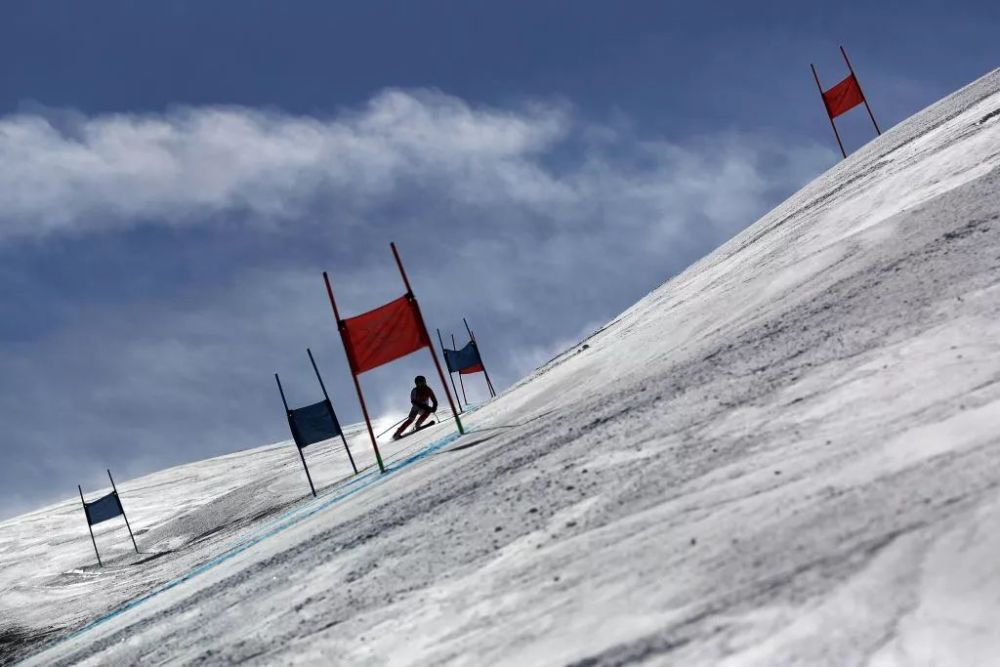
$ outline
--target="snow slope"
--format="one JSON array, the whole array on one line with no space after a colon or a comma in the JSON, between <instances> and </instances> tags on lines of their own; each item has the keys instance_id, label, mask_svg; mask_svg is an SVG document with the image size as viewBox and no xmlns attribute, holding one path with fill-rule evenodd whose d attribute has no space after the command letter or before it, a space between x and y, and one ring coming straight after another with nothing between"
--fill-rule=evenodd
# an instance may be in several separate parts
<instances>
[{"instance_id":1,"label":"snow slope","mask_svg":"<svg viewBox=\"0 0 1000 667\"><path fill-rule=\"evenodd\" d=\"M388 447L392 472L351 478L343 454L309 452L321 497L306 497L300 463L287 443L193 464L119 485L143 554L129 554L125 531L104 523L98 537L112 561L99 571L75 499L0 524L0 606L8 656L34 664L278 663L361 664L991 664L1000 656L1000 260L1000 73L999 69L898 126L836 166L724 246L467 418L471 433L458 439L447 422ZM362 436L353 436L354 450L371 459Z\"/></svg>"}]
</instances>

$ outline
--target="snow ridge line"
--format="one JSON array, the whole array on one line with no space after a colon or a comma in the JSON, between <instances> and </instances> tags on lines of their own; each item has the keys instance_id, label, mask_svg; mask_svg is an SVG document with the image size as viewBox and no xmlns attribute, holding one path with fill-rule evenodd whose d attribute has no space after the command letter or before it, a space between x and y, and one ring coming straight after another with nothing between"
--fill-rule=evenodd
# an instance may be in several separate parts
<instances>
[{"instance_id":1,"label":"snow ridge line","mask_svg":"<svg viewBox=\"0 0 1000 667\"><path fill-rule=\"evenodd\" d=\"M53 648L82 635L167 591L208 571L244 552L256 545L296 525L345 499L388 479L388 474L394 473L424 459L457 440L462 434L456 432L435 441L411 456L387 467L385 473L372 472L352 480L345 485L342 492L327 500L319 499L319 505L292 510L276 520L262 532L234 546L211 560L143 595L102 616L38 652L27 657L16 664L21 665ZM463 435L474 433L477 429L467 429ZM350 490L356 483L360 485Z\"/></svg>"}]
</instances>

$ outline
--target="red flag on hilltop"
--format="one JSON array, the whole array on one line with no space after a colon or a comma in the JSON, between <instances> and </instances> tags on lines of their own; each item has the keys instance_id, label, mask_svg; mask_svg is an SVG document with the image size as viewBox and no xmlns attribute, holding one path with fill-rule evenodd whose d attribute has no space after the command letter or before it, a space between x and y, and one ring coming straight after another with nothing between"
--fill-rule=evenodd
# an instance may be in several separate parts
<instances>
[{"instance_id":1,"label":"red flag on hilltop","mask_svg":"<svg viewBox=\"0 0 1000 667\"><path fill-rule=\"evenodd\" d=\"M824 91L821 84L815 66L811 65L812 72L823 101L833 131L839 147L845 159L847 155L840 137L834 119L859 105L864 105L875 128L876 134L880 135L881 131L868 102L862 90L852 66L843 47L839 47L850 74L833 87Z\"/></svg>"},{"instance_id":2,"label":"red flag on hilltop","mask_svg":"<svg viewBox=\"0 0 1000 667\"><path fill-rule=\"evenodd\" d=\"M822 93L823 99L830 118L834 118L865 102L864 97L854 74L850 74L843 80L831 88Z\"/></svg>"}]
</instances>

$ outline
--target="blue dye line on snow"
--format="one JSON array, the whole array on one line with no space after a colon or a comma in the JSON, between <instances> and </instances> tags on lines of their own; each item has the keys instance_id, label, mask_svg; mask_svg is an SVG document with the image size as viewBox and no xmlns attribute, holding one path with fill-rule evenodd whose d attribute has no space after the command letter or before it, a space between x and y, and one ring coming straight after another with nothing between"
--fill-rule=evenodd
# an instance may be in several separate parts
<instances>
[{"instance_id":1,"label":"blue dye line on snow","mask_svg":"<svg viewBox=\"0 0 1000 667\"><path fill-rule=\"evenodd\" d=\"M387 479L386 475L396 472L417 462L438 451L461 437L460 433L454 433L433 442L422 450L396 463L386 466L385 473L371 472L351 480L340 489L340 493L328 499L317 499L318 504L292 510L276 520L264 531L229 549L222 554L184 574L135 599L91 622L38 653L25 659L30 660L101 625L197 576L210 570L244 552L267 539L299 524L310 517L345 499L350 497ZM475 431L473 429L465 431L466 435Z\"/></svg>"}]
</instances>

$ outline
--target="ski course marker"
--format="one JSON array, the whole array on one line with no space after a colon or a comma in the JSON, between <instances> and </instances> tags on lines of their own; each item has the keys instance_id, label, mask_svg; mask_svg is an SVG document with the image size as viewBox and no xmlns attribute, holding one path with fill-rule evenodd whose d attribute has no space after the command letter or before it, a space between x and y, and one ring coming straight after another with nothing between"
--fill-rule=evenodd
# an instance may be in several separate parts
<instances>
[{"instance_id":1,"label":"ski course marker","mask_svg":"<svg viewBox=\"0 0 1000 667\"><path fill-rule=\"evenodd\" d=\"M231 547L218 556L180 576L168 581L151 591L94 620L51 645L17 663L23 664L66 642L81 636L97 627L194 578L211 570L236 556L346 499L389 479L388 473L394 473L422 460L459 439L463 434L456 432L434 441L421 450L398 462L388 464L384 473L377 473L374 469L352 479L337 491L341 491L330 498L319 497L303 507L291 510L255 535ZM474 434L477 429L470 429L464 435Z\"/></svg>"}]
</instances>

